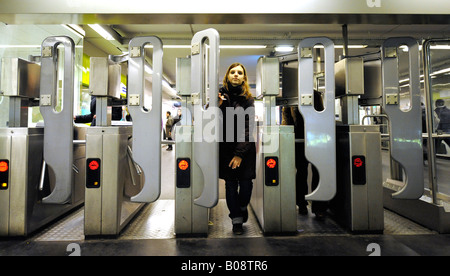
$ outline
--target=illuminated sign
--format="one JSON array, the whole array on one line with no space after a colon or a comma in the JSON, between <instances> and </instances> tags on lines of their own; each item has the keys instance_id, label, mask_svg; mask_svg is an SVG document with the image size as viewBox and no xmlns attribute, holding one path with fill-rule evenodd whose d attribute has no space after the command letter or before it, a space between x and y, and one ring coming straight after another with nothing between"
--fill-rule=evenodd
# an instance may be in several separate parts
<instances>
[{"instance_id":1,"label":"illuminated sign","mask_svg":"<svg viewBox=\"0 0 450 276\"><path fill-rule=\"evenodd\" d=\"M361 158L357 157L358 158L355 158L353 162L354 166L358 168L363 166L363 162Z\"/></svg>"},{"instance_id":2,"label":"illuminated sign","mask_svg":"<svg viewBox=\"0 0 450 276\"><path fill-rule=\"evenodd\" d=\"M275 167L277 163L275 160L276 159L271 158L266 161L266 165L267 167L272 169L275 168Z\"/></svg>"},{"instance_id":3,"label":"illuminated sign","mask_svg":"<svg viewBox=\"0 0 450 276\"><path fill-rule=\"evenodd\" d=\"M352 181L354 185L365 185L366 183L366 167L365 156L353 156L352 159Z\"/></svg>"},{"instance_id":4,"label":"illuminated sign","mask_svg":"<svg viewBox=\"0 0 450 276\"><path fill-rule=\"evenodd\" d=\"M0 161L0 172L4 172L8 171L9 167L8 162L6 161Z\"/></svg>"},{"instance_id":5,"label":"illuminated sign","mask_svg":"<svg viewBox=\"0 0 450 276\"><path fill-rule=\"evenodd\" d=\"M179 188L188 188L191 186L190 175L190 158L177 158L177 165L178 163L176 170L176 187Z\"/></svg>"},{"instance_id":6,"label":"illuminated sign","mask_svg":"<svg viewBox=\"0 0 450 276\"><path fill-rule=\"evenodd\" d=\"M268 186L277 186L279 183L278 161L278 157L274 156L270 157L265 157L265 162L266 166L265 171L265 185Z\"/></svg>"},{"instance_id":7,"label":"illuminated sign","mask_svg":"<svg viewBox=\"0 0 450 276\"><path fill-rule=\"evenodd\" d=\"M98 158L87 158L86 161L87 168L86 171L86 188L98 188L100 187L101 179L101 168L100 170L101 160Z\"/></svg>"},{"instance_id":8,"label":"illuminated sign","mask_svg":"<svg viewBox=\"0 0 450 276\"><path fill-rule=\"evenodd\" d=\"M90 165L88 165L91 170L97 170L99 167L99 163L95 160L92 161L88 164Z\"/></svg>"},{"instance_id":9,"label":"illuminated sign","mask_svg":"<svg viewBox=\"0 0 450 276\"><path fill-rule=\"evenodd\" d=\"M178 164L179 169L183 170L183 171L187 169L188 169L189 165L189 164L186 160L182 159Z\"/></svg>"},{"instance_id":10,"label":"illuminated sign","mask_svg":"<svg viewBox=\"0 0 450 276\"><path fill-rule=\"evenodd\" d=\"M0 190L4 190L8 189L9 177L9 160L0 160Z\"/></svg>"}]
</instances>

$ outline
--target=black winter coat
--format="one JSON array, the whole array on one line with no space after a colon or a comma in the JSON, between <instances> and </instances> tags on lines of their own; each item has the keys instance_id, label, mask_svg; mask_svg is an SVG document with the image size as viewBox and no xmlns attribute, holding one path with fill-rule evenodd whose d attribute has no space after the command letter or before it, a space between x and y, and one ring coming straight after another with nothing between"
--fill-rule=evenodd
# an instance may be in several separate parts
<instances>
[{"instance_id":1,"label":"black winter coat","mask_svg":"<svg viewBox=\"0 0 450 276\"><path fill-rule=\"evenodd\" d=\"M222 87L219 92L226 98L220 106L222 113L221 117L223 130L222 133L223 142L219 142L219 178L226 180L248 180L256 178L256 148L254 140L252 136L253 131L252 126L256 127L254 109L254 100L252 97L246 100L245 96L241 96L241 89L234 89L230 92L226 88ZM238 142L237 121L237 114L234 115L234 138L231 142L226 140L226 133L232 130L227 128L226 115L231 110L226 107L232 107L234 108L241 107L248 112L247 108L252 107L250 114L245 116L245 142ZM241 166L234 169L228 166L234 156L238 156L242 158Z\"/></svg>"},{"instance_id":2,"label":"black winter coat","mask_svg":"<svg viewBox=\"0 0 450 276\"><path fill-rule=\"evenodd\" d=\"M437 129L440 130L442 130L444 132L450 132L450 109L449 109L445 106L443 107L434 109L440 120Z\"/></svg>"}]
</instances>

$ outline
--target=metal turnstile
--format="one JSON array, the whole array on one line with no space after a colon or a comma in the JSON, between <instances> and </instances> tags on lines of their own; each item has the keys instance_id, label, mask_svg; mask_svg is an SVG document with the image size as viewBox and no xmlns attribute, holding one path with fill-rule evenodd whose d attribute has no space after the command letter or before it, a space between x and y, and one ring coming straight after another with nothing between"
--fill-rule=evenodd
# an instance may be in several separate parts
<instances>
[{"instance_id":1,"label":"metal turnstile","mask_svg":"<svg viewBox=\"0 0 450 276\"><path fill-rule=\"evenodd\" d=\"M25 236L64 214L83 203L84 199L84 145L76 143L72 140L83 140L85 135L84 128L74 128L73 124L74 60L74 42L68 37L49 37L42 42L42 66L16 58L2 60L2 74L1 89L3 93L9 100L9 116L7 120L8 125L0 127L0 236ZM64 72L64 79L62 109L59 113L54 111L57 103L57 62L61 57L58 53L57 46L62 43L64 47L64 68L58 68ZM28 127L28 108L36 98L40 98L40 108L44 121L44 127Z\"/></svg>"},{"instance_id":2,"label":"metal turnstile","mask_svg":"<svg viewBox=\"0 0 450 276\"><path fill-rule=\"evenodd\" d=\"M383 107L389 119L389 128L390 138L389 142L390 156L394 162L391 162L391 178L386 179L384 186L394 191L392 194L392 199L417 199L421 197L424 191L423 158L422 128L421 126L422 118L420 86L419 59L419 46L415 39L408 37L401 38L390 38L384 41L381 49L382 63L383 101ZM409 103L407 107L401 107L401 97L399 83L399 52L404 44L408 47L408 75L403 77L409 79Z\"/></svg>"},{"instance_id":3,"label":"metal turnstile","mask_svg":"<svg viewBox=\"0 0 450 276\"><path fill-rule=\"evenodd\" d=\"M183 97L183 117L181 126L177 126L175 138L176 142L175 150L176 164L176 173L175 180L176 184L175 203L175 235L208 235L208 228L209 208L214 207L218 201L218 161L219 113L217 98L218 87L219 43L219 33L212 28L196 33L192 40L191 59L177 59L177 85L182 83L183 87L178 89L179 95ZM209 40L209 103L209 107L205 110L206 98L205 74L206 66L204 57L207 52L205 40ZM208 127L213 127L213 131L203 131ZM192 126L192 113L195 122Z\"/></svg>"},{"instance_id":4,"label":"metal turnstile","mask_svg":"<svg viewBox=\"0 0 450 276\"><path fill-rule=\"evenodd\" d=\"M317 188L309 194L305 196L305 200L322 201L329 201L335 196L336 190L336 149L335 112L334 97L335 99L334 74L334 43L329 39L325 37L315 37L302 40L298 46L298 59L299 63L298 72L298 104L299 110L304 119L305 129L305 156L318 170L320 178ZM324 110L320 111L315 110L314 103L314 70L313 47L318 44L323 44L325 55L324 61L325 79Z\"/></svg>"},{"instance_id":5,"label":"metal turnstile","mask_svg":"<svg viewBox=\"0 0 450 276\"><path fill-rule=\"evenodd\" d=\"M143 186L141 191L130 199L134 202L150 203L155 201L159 198L161 189L161 133L162 111L162 77L163 71L162 67L163 49L162 41L157 36L150 36L148 37L136 37L131 40L129 44L130 53L128 73L128 89L127 102L129 111L133 121L133 133L132 137L133 151L133 159L141 169L144 175ZM149 44L153 45L153 53L152 62L153 69L152 78L151 103L146 103L145 98L149 96L149 92L145 90L145 82L144 75L146 63L145 58L145 46Z\"/></svg>"},{"instance_id":6,"label":"metal turnstile","mask_svg":"<svg viewBox=\"0 0 450 276\"><path fill-rule=\"evenodd\" d=\"M132 134L132 130L131 126L111 126L109 127L95 127L89 128L86 137L86 188L85 203L84 232L85 236L112 235L118 235L120 232L141 208L144 204L131 202L130 198L138 193L141 189L141 176L139 176L130 157L128 152L129 140Z\"/></svg>"},{"instance_id":7,"label":"metal turnstile","mask_svg":"<svg viewBox=\"0 0 450 276\"><path fill-rule=\"evenodd\" d=\"M339 160L337 168L337 192L336 196L330 204L330 208L335 214L339 221L345 225L350 231L357 232L382 232L384 228L383 192L382 185L381 141L381 137L378 126L350 125L337 125L337 159Z\"/></svg>"},{"instance_id":8,"label":"metal turnstile","mask_svg":"<svg viewBox=\"0 0 450 276\"><path fill-rule=\"evenodd\" d=\"M342 123L337 124L337 194L331 203L330 208L338 220L344 224L351 232L382 232L384 228L384 220L382 178L381 145L381 137L379 126L368 126L360 125L358 100L360 95L364 95L364 64L362 58L345 58L335 64L335 75L336 97L340 100L342 119Z\"/></svg>"},{"instance_id":9,"label":"metal turnstile","mask_svg":"<svg viewBox=\"0 0 450 276\"><path fill-rule=\"evenodd\" d=\"M279 65L278 58L261 57L258 61L257 68L257 96L263 95L264 107L264 114L263 125L258 127L256 140L257 144L256 177L251 200L251 206L262 228L265 233L282 233L296 232L297 228L295 180L295 139L293 126L282 126L276 125L275 114L275 98L279 93Z\"/></svg>"},{"instance_id":10,"label":"metal turnstile","mask_svg":"<svg viewBox=\"0 0 450 276\"><path fill-rule=\"evenodd\" d=\"M128 78L129 82L128 103L128 108L132 117L133 125L111 126L110 114L107 102L109 97L120 98L120 65L105 58L91 58L91 88L92 92L102 104L97 104L97 114L104 114L101 120L97 120L97 127L89 128L86 137L86 171L85 236L106 235L118 235L121 231L146 203L152 202L158 199L160 192L160 157L161 145L160 132L162 93L162 43L158 37L137 37L132 39L129 46L130 52ZM144 73L145 69L145 46L150 43L154 46L153 58L152 99L151 110L146 109L144 100L146 96Z\"/></svg>"},{"instance_id":11,"label":"metal turnstile","mask_svg":"<svg viewBox=\"0 0 450 276\"><path fill-rule=\"evenodd\" d=\"M86 176L85 197L84 236L117 235L143 206L143 204L130 202L130 197L135 195L141 190L141 178L138 174L130 155L130 141L132 134L132 125L111 126L111 100L120 98L121 63L107 58L97 57L90 57L90 94L96 97L96 126L87 128L86 139Z\"/></svg>"}]
</instances>

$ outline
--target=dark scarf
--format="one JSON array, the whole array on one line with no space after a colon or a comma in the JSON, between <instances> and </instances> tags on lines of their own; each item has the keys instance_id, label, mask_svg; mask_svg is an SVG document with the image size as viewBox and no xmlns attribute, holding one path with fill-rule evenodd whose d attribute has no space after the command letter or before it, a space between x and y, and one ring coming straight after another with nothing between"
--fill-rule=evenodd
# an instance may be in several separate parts
<instances>
[{"instance_id":1,"label":"dark scarf","mask_svg":"<svg viewBox=\"0 0 450 276\"><path fill-rule=\"evenodd\" d=\"M220 90L221 93L227 95L224 97L228 98L228 105L236 107L236 105L239 105L245 108L252 105L253 105L254 100L252 99L254 98L248 99L243 95L243 89L242 85L238 86L234 86L230 83L228 81L228 90L226 87L222 87Z\"/></svg>"},{"instance_id":2,"label":"dark scarf","mask_svg":"<svg viewBox=\"0 0 450 276\"><path fill-rule=\"evenodd\" d=\"M243 93L243 89L241 85L239 86L234 86L229 83L228 84L228 89L229 95L235 97L241 95Z\"/></svg>"}]
</instances>

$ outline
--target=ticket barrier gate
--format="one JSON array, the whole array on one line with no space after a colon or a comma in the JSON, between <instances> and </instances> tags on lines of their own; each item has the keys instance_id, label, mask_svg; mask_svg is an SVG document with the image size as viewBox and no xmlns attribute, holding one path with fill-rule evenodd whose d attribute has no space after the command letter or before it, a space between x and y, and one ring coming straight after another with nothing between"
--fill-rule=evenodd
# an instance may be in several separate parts
<instances>
[{"instance_id":1,"label":"ticket barrier gate","mask_svg":"<svg viewBox=\"0 0 450 276\"><path fill-rule=\"evenodd\" d=\"M219 80L218 75L219 53L219 33L213 29L208 29L196 33L192 40L191 59L177 59L177 85L183 85L177 87L178 93L182 96L183 112L182 125L176 127L175 146L176 171L175 180L175 232L176 236L187 235L208 235L209 208L215 207L218 201L218 157L218 132L219 128L217 94ZM205 67L204 56L206 52L205 42L208 38L210 47L209 52L209 109L202 108L206 103L206 88L204 83ZM213 125L216 134L204 132L205 127ZM192 126L192 114L195 122Z\"/></svg>"},{"instance_id":2,"label":"ticket barrier gate","mask_svg":"<svg viewBox=\"0 0 450 276\"><path fill-rule=\"evenodd\" d=\"M193 204L195 198L199 197L204 184L193 180L193 165L197 166L196 170L199 170L198 166L192 159L193 125L188 125L192 120L191 113L192 115L191 86L191 58L177 58L177 92L182 98L182 110L183 116L181 120L181 125L176 127L175 141L176 139L175 154L176 166L175 170L176 174L175 197L175 232L177 236L188 235L206 235L208 231L209 208Z\"/></svg>"},{"instance_id":3,"label":"ticket barrier gate","mask_svg":"<svg viewBox=\"0 0 450 276\"><path fill-rule=\"evenodd\" d=\"M362 58L345 58L335 64L335 76L336 96L340 101L342 109L342 123L337 123L337 158L338 162L337 177L337 194L330 204L330 208L338 220L353 232L383 232L384 226L383 194L382 189L381 136L379 126L372 126L360 125L358 98L364 94L364 64Z\"/></svg>"},{"instance_id":4,"label":"ticket barrier gate","mask_svg":"<svg viewBox=\"0 0 450 276\"><path fill-rule=\"evenodd\" d=\"M97 118L97 127L92 127L88 129L86 137L86 171L85 236L117 236L146 203L154 201L159 197L160 165L160 138L161 104L162 42L156 37L140 37L130 40L129 80L128 106L133 120L133 125L111 126L109 107L107 103L109 97L120 97L120 65L116 62L103 58L91 58L91 91L97 98L97 114L107 115L102 118ZM144 48L147 43L152 43L154 47L153 62L154 68L152 98L153 104L150 112L143 110L145 93L144 84L144 71L145 57ZM148 152L148 148L154 151L157 145L157 152ZM149 183L157 189L148 189ZM152 141L152 137L157 137L158 140ZM99 105L99 100L104 103ZM154 122L158 122L156 128ZM138 153L144 151L144 155Z\"/></svg>"},{"instance_id":5,"label":"ticket barrier gate","mask_svg":"<svg viewBox=\"0 0 450 276\"><path fill-rule=\"evenodd\" d=\"M305 196L305 200L320 201L328 201L334 198L336 191L336 142L335 119L335 109L334 100L335 96L334 77L334 43L329 39L325 37L313 37L302 40L298 46L298 108L304 119L305 133L305 157L317 168L320 178L317 188L309 194ZM325 93L323 94L324 110L320 111L316 110L314 106L314 61L313 48L320 43L324 46Z\"/></svg>"},{"instance_id":6,"label":"ticket barrier gate","mask_svg":"<svg viewBox=\"0 0 450 276\"><path fill-rule=\"evenodd\" d=\"M450 228L445 204L440 204L437 198L438 194L434 188L431 195L424 194L423 154L422 131L421 123L422 119L420 84L420 67L418 43L414 38L406 37L396 37L385 40L382 46L382 59L381 68L383 84L383 106L389 121L389 153L391 161L390 177L383 182L384 204L386 208L440 233L448 233ZM429 108L427 113L428 125L431 126L432 110L431 100L433 96L430 90L431 81L430 68L430 43L426 41L423 45L424 52L423 59L425 79L425 102ZM409 103L408 108L404 109L400 96L399 79L409 79ZM433 171L435 165L430 156L428 160L429 177L429 185L433 185L436 175ZM408 75L401 75L398 64L402 58L406 59L406 55L408 62ZM403 49L405 44L408 49L406 54ZM430 141L428 147L432 147Z\"/></svg>"},{"instance_id":7,"label":"ticket barrier gate","mask_svg":"<svg viewBox=\"0 0 450 276\"><path fill-rule=\"evenodd\" d=\"M391 159L395 161L391 163L391 177L385 180L383 184L385 187L392 190L392 199L418 199L423 195L424 189L423 160L422 127L421 128L422 116L422 112L420 102L421 96L420 92L419 51L418 43L415 39L408 37L401 37L399 38L388 38L383 44L381 48L382 62L383 100L383 107L389 119L389 127L390 139L389 146ZM400 46L405 45L408 47L409 90L410 94L409 104L408 108L401 108L400 103L399 70L399 56Z\"/></svg>"},{"instance_id":8,"label":"ticket barrier gate","mask_svg":"<svg viewBox=\"0 0 450 276\"><path fill-rule=\"evenodd\" d=\"M85 236L97 236L102 235L111 236L118 235L120 232L141 208L144 204L131 202L130 198L138 193L141 189L141 177L137 172L129 153L130 141L132 130L131 126L112 126L108 127L93 127L88 129L86 136L86 179L84 229Z\"/></svg>"},{"instance_id":9,"label":"ticket barrier gate","mask_svg":"<svg viewBox=\"0 0 450 276\"><path fill-rule=\"evenodd\" d=\"M2 60L1 90L3 95L9 99L9 107L8 125L0 127L0 236L25 236L45 225L78 206L84 202L84 145L73 141L83 140L85 135L84 128L73 127L73 98L74 84L73 80L74 56L74 42L68 37L49 37L42 42L42 60L41 67L37 64L16 58ZM56 48L58 44L64 44L64 79L62 111L58 113L54 112L54 108L56 101L56 81L57 61L60 57ZM32 99L39 99L40 108L44 121L44 127L28 127L28 107L34 104ZM56 125L60 128L55 132L51 125Z\"/></svg>"},{"instance_id":10,"label":"ticket barrier gate","mask_svg":"<svg viewBox=\"0 0 450 276\"><path fill-rule=\"evenodd\" d=\"M137 193L141 187L140 177L132 166L132 162L128 152L132 130L131 125L111 126L111 107L109 103L112 98L120 98L120 85L121 69L120 64L107 58L97 57L90 57L90 94L96 97L96 127L87 128L86 139L86 176L84 230L85 236L111 235L117 235L133 216L141 208L143 204L131 203L128 198Z\"/></svg>"},{"instance_id":11,"label":"ticket barrier gate","mask_svg":"<svg viewBox=\"0 0 450 276\"><path fill-rule=\"evenodd\" d=\"M265 233L296 233L297 229L297 224L295 190L295 169L295 139L293 126L282 126L276 125L275 114L275 98L279 93L279 65L278 58L261 57L258 61L257 68L257 96L263 95L264 108L265 112L264 114L263 125L258 127L257 131L256 140L257 157L256 162L256 176L250 204L262 228Z\"/></svg>"},{"instance_id":12,"label":"ticket barrier gate","mask_svg":"<svg viewBox=\"0 0 450 276\"><path fill-rule=\"evenodd\" d=\"M362 68L355 67L354 61L346 59L335 65L334 60L334 46L332 41L324 37L303 39L299 44L298 57L299 64L298 81L298 99L299 109L305 121L305 157L318 168L320 179L317 189L309 195L305 196L306 200L327 201L331 211L340 222L348 229L352 231L382 231L384 225L383 214L381 184L381 167L380 134L377 127L358 126L358 97L361 93L362 77ZM314 45L323 44L325 57L324 62L325 84L324 103L325 109L319 112L314 109L313 99ZM343 107L344 124L336 126L334 104L335 96L339 96Z\"/></svg>"},{"instance_id":13,"label":"ticket barrier gate","mask_svg":"<svg viewBox=\"0 0 450 276\"><path fill-rule=\"evenodd\" d=\"M295 137L292 126L275 126L275 97L279 94L278 61L267 58L261 58L258 64L258 75L257 89L269 96L264 97L264 126L258 129L257 164L257 177L251 204L260 223L265 233L290 232L297 232L295 186L295 165ZM306 200L323 201L330 201L336 194L336 158L334 106L334 83L333 78L334 48L332 42L326 38L308 38L301 41L299 45L298 64L298 78L293 78L289 80L283 78L283 82L291 82L295 79L299 82L291 86L298 87L297 99L300 111L304 119L305 127L305 156L319 170L320 180L317 188L305 197ZM325 96L326 108L322 111L316 111L314 107L313 86L313 61L312 50L315 45L320 43L325 46L326 57L325 62L326 77L325 82ZM280 176L278 191L274 188L273 175ZM268 146L272 146L278 151L273 151L272 157ZM277 162L279 163L279 168L269 168Z\"/></svg>"}]
</instances>

